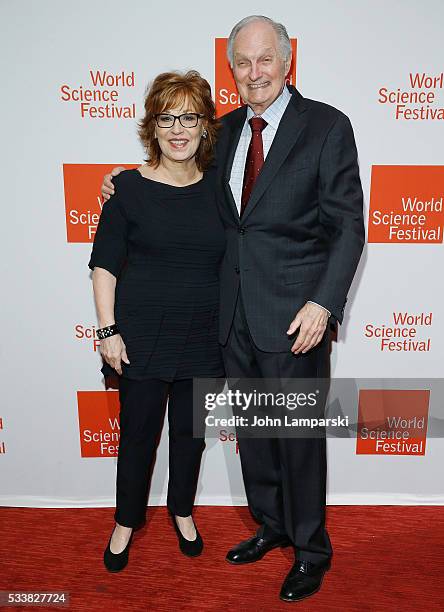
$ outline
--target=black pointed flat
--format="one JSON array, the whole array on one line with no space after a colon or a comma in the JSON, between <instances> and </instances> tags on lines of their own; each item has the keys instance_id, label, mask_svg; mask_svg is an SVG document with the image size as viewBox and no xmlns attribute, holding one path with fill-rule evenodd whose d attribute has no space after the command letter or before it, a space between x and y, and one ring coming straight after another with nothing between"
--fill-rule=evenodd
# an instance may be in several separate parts
<instances>
[{"instance_id":1,"label":"black pointed flat","mask_svg":"<svg viewBox=\"0 0 444 612\"><path fill-rule=\"evenodd\" d=\"M114 529L109 540L108 545L104 553L104 563L108 571L113 572L117 572L123 570L126 566L128 562L129 552L134 532L134 528L131 533L130 537L126 546L122 552L116 554L111 552L110 545Z\"/></svg>"},{"instance_id":2,"label":"black pointed flat","mask_svg":"<svg viewBox=\"0 0 444 612\"><path fill-rule=\"evenodd\" d=\"M199 532L195 524L196 534L196 538L191 541L185 538L181 532L176 522L175 515L170 512L170 514L178 539L180 549L183 554L189 557L194 557L198 556L202 553L203 547L203 541Z\"/></svg>"}]
</instances>

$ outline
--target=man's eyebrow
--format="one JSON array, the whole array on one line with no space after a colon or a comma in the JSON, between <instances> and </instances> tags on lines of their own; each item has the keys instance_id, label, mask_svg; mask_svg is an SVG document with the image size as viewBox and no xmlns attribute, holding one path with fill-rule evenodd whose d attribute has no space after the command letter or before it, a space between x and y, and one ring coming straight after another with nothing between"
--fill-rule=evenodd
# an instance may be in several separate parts
<instances>
[{"instance_id":1,"label":"man's eyebrow","mask_svg":"<svg viewBox=\"0 0 444 612\"><path fill-rule=\"evenodd\" d=\"M271 54L275 53L275 49L271 47L263 50L259 53L259 57L261 57L264 55ZM249 59L246 55L235 52L234 55L236 59Z\"/></svg>"}]
</instances>

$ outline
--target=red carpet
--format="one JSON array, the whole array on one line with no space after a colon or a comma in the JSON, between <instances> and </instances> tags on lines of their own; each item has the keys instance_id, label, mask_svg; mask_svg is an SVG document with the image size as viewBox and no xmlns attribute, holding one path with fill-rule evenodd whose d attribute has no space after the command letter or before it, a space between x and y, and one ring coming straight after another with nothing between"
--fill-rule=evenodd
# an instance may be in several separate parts
<instances>
[{"instance_id":1,"label":"red carpet","mask_svg":"<svg viewBox=\"0 0 444 612\"><path fill-rule=\"evenodd\" d=\"M195 518L205 542L204 554L196 559L188 559L179 552L176 538L164 508L149 508L147 525L134 535L128 567L120 574L109 574L104 567L102 558L113 524L113 509L49 509L1 508L0 590L48 591L52 589L69 591L71 600L69 610L96 611L249 611L288 610L377 612L382 611L444 611L444 507L359 506L329 506L328 511L328 527L334 550L332 569L326 574L321 591L300 603L284 603L277 599L281 584L292 562L290 549L274 550L258 563L237 567L224 562L225 551L233 544L250 536L255 528L246 508L220 507L196 507ZM56 609L50 608L14 607L7 610Z\"/></svg>"}]
</instances>

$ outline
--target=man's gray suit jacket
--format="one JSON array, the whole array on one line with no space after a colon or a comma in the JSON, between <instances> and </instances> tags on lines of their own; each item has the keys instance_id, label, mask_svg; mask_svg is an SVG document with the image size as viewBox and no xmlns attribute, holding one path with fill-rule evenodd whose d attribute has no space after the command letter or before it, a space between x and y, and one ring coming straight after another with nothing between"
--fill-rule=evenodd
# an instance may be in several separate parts
<instances>
[{"instance_id":1,"label":"man's gray suit jacket","mask_svg":"<svg viewBox=\"0 0 444 612\"><path fill-rule=\"evenodd\" d=\"M304 98L294 87L288 86L292 95L241 220L229 184L232 163L246 117L246 107L242 107L224 116L216 153L219 210L226 230L227 248L221 267L220 344L226 345L233 317L238 291L240 285L249 329L255 343L260 350L271 352L287 351L294 340L289 338L286 332L297 311L310 299L331 310L333 321L342 322L347 295L360 258L365 239L363 216L363 199L354 134L348 117L338 110L326 104Z\"/></svg>"}]
</instances>

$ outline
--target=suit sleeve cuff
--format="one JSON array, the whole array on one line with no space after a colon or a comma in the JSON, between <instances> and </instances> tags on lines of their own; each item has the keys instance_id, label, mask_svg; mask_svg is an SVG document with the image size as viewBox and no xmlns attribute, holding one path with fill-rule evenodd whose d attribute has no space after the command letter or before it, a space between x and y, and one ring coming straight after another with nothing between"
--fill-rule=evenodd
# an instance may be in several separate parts
<instances>
[{"instance_id":1,"label":"suit sleeve cuff","mask_svg":"<svg viewBox=\"0 0 444 612\"><path fill-rule=\"evenodd\" d=\"M326 308L320 304L319 304L316 302L309 300L308 299L308 303L316 304L317 305L324 309L327 313L329 317L331 316L331 312Z\"/></svg>"}]
</instances>

